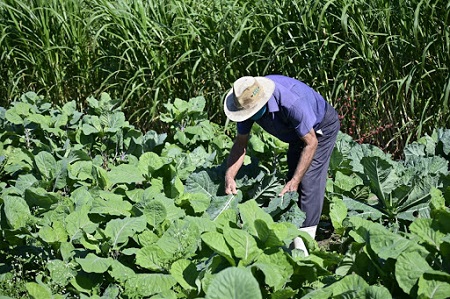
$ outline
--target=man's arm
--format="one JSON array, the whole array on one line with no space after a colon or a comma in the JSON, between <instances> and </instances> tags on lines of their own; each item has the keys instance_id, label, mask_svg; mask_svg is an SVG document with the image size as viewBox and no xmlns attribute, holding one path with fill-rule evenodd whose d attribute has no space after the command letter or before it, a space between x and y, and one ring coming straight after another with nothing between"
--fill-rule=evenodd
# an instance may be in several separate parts
<instances>
[{"instance_id":1,"label":"man's arm","mask_svg":"<svg viewBox=\"0 0 450 299\"><path fill-rule=\"evenodd\" d=\"M311 163L315 153L318 145L318 141L315 133L312 128L302 139L304 141L305 145L302 152L295 171L293 176L289 182L287 182L285 186L279 195L281 196L288 192L297 191L299 185L304 175L308 169Z\"/></svg>"},{"instance_id":2,"label":"man's arm","mask_svg":"<svg viewBox=\"0 0 450 299\"><path fill-rule=\"evenodd\" d=\"M235 180L237 174L244 161L247 146L249 137L249 134L242 135L238 134L231 149L227 162L227 170L225 174L225 194L237 194L237 190Z\"/></svg>"}]
</instances>

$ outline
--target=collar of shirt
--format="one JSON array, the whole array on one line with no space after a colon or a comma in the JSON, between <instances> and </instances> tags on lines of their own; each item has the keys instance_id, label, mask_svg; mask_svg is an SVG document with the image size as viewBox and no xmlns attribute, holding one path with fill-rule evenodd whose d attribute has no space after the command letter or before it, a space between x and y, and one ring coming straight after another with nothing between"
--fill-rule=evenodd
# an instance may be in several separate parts
<instances>
[{"instance_id":1,"label":"collar of shirt","mask_svg":"<svg viewBox=\"0 0 450 299\"><path fill-rule=\"evenodd\" d=\"M275 113L273 112L278 112L279 110L279 106L274 96L272 95L268 102L267 107L268 105L268 112Z\"/></svg>"}]
</instances>

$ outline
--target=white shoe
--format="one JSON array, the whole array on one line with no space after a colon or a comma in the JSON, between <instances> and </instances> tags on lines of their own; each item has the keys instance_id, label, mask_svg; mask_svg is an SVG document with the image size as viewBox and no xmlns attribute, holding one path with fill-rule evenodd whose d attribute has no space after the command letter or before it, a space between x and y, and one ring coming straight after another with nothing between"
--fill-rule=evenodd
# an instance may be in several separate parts
<instances>
[{"instance_id":1,"label":"white shoe","mask_svg":"<svg viewBox=\"0 0 450 299\"><path fill-rule=\"evenodd\" d=\"M305 257L309 256L309 253L304 243L302 238L298 237L297 236L294 240L294 247L295 249L299 249L303 251L305 255ZM317 224L316 226L304 227L303 227L298 230L308 233L311 237L313 239L315 239L315 237L317 229Z\"/></svg>"},{"instance_id":2,"label":"white shoe","mask_svg":"<svg viewBox=\"0 0 450 299\"><path fill-rule=\"evenodd\" d=\"M312 237L310 238L315 239L317 229L317 225L315 226L303 227L298 230L306 232Z\"/></svg>"},{"instance_id":3,"label":"white shoe","mask_svg":"<svg viewBox=\"0 0 450 299\"><path fill-rule=\"evenodd\" d=\"M305 257L309 256L309 253L304 243L302 238L298 237L294 238L294 249L298 249L303 251L305 256Z\"/></svg>"}]
</instances>

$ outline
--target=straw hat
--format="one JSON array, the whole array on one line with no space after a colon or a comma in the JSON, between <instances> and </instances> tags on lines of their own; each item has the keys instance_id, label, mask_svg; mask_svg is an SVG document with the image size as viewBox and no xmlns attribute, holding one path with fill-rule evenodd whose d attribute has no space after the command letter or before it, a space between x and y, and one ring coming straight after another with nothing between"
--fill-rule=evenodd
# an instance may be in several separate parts
<instances>
[{"instance_id":1,"label":"straw hat","mask_svg":"<svg viewBox=\"0 0 450 299\"><path fill-rule=\"evenodd\" d=\"M230 120L237 122L243 121L251 117L261 109L268 101L272 95L275 88L275 83L270 79L263 77L244 76L235 81L231 90L230 90L225 98L224 105L224 112Z\"/></svg>"}]
</instances>

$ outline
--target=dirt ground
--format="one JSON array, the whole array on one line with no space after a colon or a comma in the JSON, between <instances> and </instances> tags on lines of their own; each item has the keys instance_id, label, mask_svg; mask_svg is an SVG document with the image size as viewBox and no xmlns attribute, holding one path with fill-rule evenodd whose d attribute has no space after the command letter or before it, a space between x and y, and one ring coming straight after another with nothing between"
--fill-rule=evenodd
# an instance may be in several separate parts
<instances>
[{"instance_id":1,"label":"dirt ground","mask_svg":"<svg viewBox=\"0 0 450 299\"><path fill-rule=\"evenodd\" d=\"M341 242L340 235L335 234L333 226L332 226L330 221L325 220L321 220L318 226L318 227L316 235L316 241L317 241L320 248L327 251L339 251L339 246L340 248Z\"/></svg>"}]
</instances>

